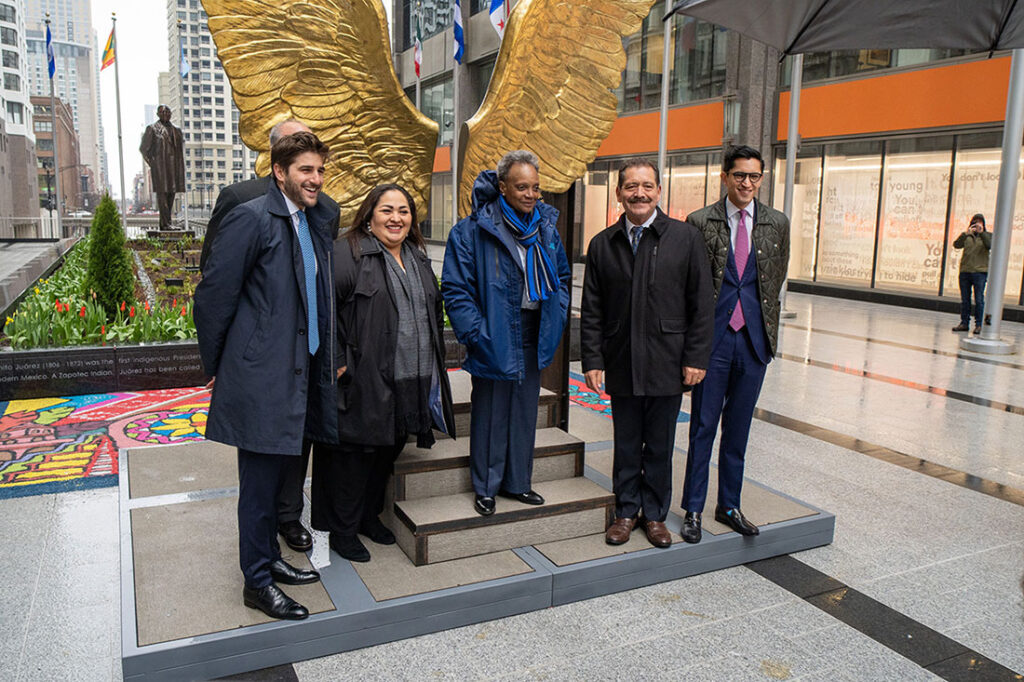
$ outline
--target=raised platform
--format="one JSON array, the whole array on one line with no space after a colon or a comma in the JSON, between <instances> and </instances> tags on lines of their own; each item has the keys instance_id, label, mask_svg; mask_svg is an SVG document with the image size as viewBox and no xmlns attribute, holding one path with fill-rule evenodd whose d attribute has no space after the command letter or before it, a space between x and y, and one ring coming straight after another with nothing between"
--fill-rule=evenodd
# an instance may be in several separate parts
<instances>
[{"instance_id":1,"label":"raised platform","mask_svg":"<svg viewBox=\"0 0 1024 682\"><path fill-rule=\"evenodd\" d=\"M566 540L532 539L526 546L417 567L397 546L383 547L367 542L374 560L357 566L329 552L325 537L319 537L307 560L321 569L321 584L285 589L311 609L310 619L297 622L272 621L241 605L241 580L237 557L235 452L211 442L122 452L120 475L121 502L122 660L124 679L199 679L217 677L331 654L608 594L831 543L835 520L831 514L749 481L744 489L744 512L763 528L757 538L744 538L715 524L707 512L703 542L688 546L677 536L682 520L677 509L667 521L677 543L667 549L653 549L640 532L620 548L606 545L600 532ZM606 475L589 467L579 484L606 490L611 486ZM285 558L303 565L308 558L293 554ZM555 447L555 434L545 447Z\"/></svg>"}]
</instances>

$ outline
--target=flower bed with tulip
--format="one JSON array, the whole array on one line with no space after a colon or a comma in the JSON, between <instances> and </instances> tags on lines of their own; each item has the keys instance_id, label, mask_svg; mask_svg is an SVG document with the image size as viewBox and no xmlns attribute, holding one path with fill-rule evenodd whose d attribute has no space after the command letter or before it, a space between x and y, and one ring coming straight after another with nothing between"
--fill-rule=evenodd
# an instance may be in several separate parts
<instances>
[{"instance_id":1,"label":"flower bed with tulip","mask_svg":"<svg viewBox=\"0 0 1024 682\"><path fill-rule=\"evenodd\" d=\"M89 252L89 236L73 247L66 257L63 265L48 279L40 280L23 300L14 314L6 318L4 329L4 342L16 350L78 346L104 346L110 344L130 344L160 342L193 339L196 335L192 314L191 297L187 296L152 306L147 302L123 301L112 318L97 301L95 293L88 291L86 285L86 264Z\"/></svg>"}]
</instances>

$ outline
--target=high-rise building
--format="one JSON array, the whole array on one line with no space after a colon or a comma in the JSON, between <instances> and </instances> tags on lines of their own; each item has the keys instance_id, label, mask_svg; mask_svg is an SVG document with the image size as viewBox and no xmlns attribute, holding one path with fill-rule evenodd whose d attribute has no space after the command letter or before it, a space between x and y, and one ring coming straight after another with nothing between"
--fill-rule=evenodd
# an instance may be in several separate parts
<instances>
[{"instance_id":1,"label":"high-rise building","mask_svg":"<svg viewBox=\"0 0 1024 682\"><path fill-rule=\"evenodd\" d=\"M27 75L30 95L50 96L50 85L47 67L45 35L46 31L45 18L49 14L56 64L55 95L70 106L76 131L79 137L82 164L90 169L92 173L81 173L98 179L104 188L107 181L99 114L99 90L97 37L91 22L91 0L24 0L28 58Z\"/></svg>"},{"instance_id":2,"label":"high-rise building","mask_svg":"<svg viewBox=\"0 0 1024 682\"><path fill-rule=\"evenodd\" d=\"M11 193L11 203L5 208L7 217L27 224L39 217L38 186L36 178L37 165L32 111L26 79L26 22L23 0L1 0L0 5L0 69L3 75L0 84L5 119L3 145L7 158L6 177L0 179L14 188Z\"/></svg>"},{"instance_id":3,"label":"high-rise building","mask_svg":"<svg viewBox=\"0 0 1024 682\"><path fill-rule=\"evenodd\" d=\"M239 114L232 100L230 83L216 54L216 48L207 24L207 16L199 0L167 0L167 15L169 40L170 88L168 105L172 107L172 121L182 129L185 142L185 166L189 205L201 214L211 210L221 187L252 177L256 154L244 146L238 133ZM179 67L183 53L190 71L182 78Z\"/></svg>"},{"instance_id":4,"label":"high-rise building","mask_svg":"<svg viewBox=\"0 0 1024 682\"><path fill-rule=\"evenodd\" d=\"M78 137L73 125L73 116L69 106L58 98L54 102L57 112L55 121L49 96L31 96L34 115L34 125L38 161L39 205L45 209L57 208L54 156L54 140L58 145L61 206L65 214L86 208L84 198L88 194L91 178L82 172L82 165L79 160Z\"/></svg>"}]
</instances>

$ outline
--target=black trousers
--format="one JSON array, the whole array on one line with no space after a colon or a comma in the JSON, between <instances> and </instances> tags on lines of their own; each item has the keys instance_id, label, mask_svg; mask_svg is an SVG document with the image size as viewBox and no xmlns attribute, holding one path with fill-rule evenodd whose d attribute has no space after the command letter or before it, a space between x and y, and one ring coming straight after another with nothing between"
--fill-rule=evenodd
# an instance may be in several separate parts
<instances>
[{"instance_id":1,"label":"black trousers","mask_svg":"<svg viewBox=\"0 0 1024 682\"><path fill-rule=\"evenodd\" d=\"M376 447L345 443L334 446L323 446L314 451L311 505L311 522L314 529L344 536L355 536L364 522L372 520L383 512L386 487L393 470L394 463L404 447L406 438L390 446Z\"/></svg>"},{"instance_id":2,"label":"black trousers","mask_svg":"<svg viewBox=\"0 0 1024 682\"><path fill-rule=\"evenodd\" d=\"M304 441L302 455L294 457L289 457L289 461L283 472L284 479L278 498L277 512L277 524L300 520L304 504L303 491L308 469L310 454L310 442ZM315 442L312 447L316 450L327 446Z\"/></svg>"},{"instance_id":3,"label":"black trousers","mask_svg":"<svg viewBox=\"0 0 1024 682\"><path fill-rule=\"evenodd\" d=\"M616 497L616 516L622 518L635 518L641 512L646 519L663 523L671 505L672 473L672 456L674 448L676 425L682 399L681 395L651 397L626 395L611 395L614 437L613 490Z\"/></svg>"},{"instance_id":4,"label":"black trousers","mask_svg":"<svg viewBox=\"0 0 1024 682\"><path fill-rule=\"evenodd\" d=\"M298 456L258 453L238 448L239 491L237 515L238 519L240 567L247 587L259 589L272 583L269 568L270 564L281 556L277 539L278 509L279 498L289 467L295 467L294 461L302 458Z\"/></svg>"}]
</instances>

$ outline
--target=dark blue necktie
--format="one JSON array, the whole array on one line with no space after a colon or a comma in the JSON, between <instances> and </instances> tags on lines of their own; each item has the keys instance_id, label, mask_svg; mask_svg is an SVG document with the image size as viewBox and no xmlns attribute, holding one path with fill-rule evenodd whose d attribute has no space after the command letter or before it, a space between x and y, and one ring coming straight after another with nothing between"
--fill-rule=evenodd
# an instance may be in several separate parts
<instances>
[{"instance_id":1,"label":"dark blue necktie","mask_svg":"<svg viewBox=\"0 0 1024 682\"><path fill-rule=\"evenodd\" d=\"M305 214L300 209L297 213L298 219L298 227L297 231L299 243L303 259L305 279L308 347L310 354L315 354L319 346L316 277L316 260L308 224Z\"/></svg>"},{"instance_id":2,"label":"dark blue necktie","mask_svg":"<svg viewBox=\"0 0 1024 682\"><path fill-rule=\"evenodd\" d=\"M632 250L635 256L644 228L645 227L641 225L632 227L631 232L631 244Z\"/></svg>"}]
</instances>

